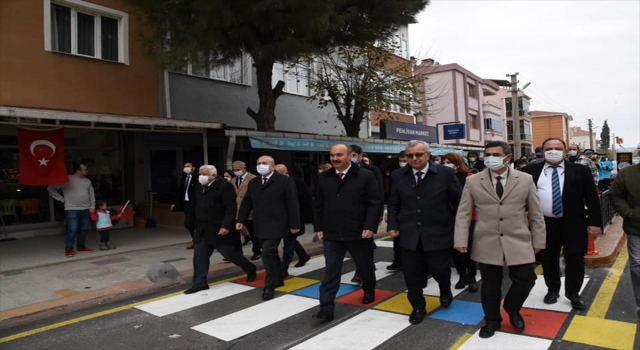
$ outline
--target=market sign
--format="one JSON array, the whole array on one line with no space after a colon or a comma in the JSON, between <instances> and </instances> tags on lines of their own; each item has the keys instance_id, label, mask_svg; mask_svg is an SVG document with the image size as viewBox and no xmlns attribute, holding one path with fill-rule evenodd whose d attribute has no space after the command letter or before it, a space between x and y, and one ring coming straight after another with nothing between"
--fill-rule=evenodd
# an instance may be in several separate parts
<instances>
[{"instance_id":1,"label":"market sign","mask_svg":"<svg viewBox=\"0 0 640 350\"><path fill-rule=\"evenodd\" d=\"M466 137L466 132L465 134L466 129L465 124L451 124L449 125L445 125L443 126L444 140L448 140L465 139Z\"/></svg>"},{"instance_id":2,"label":"market sign","mask_svg":"<svg viewBox=\"0 0 640 350\"><path fill-rule=\"evenodd\" d=\"M438 143L437 134L437 128L435 127L417 124L405 123L387 120L382 120L380 128L380 134L382 139L388 139L405 140L409 141L414 140L420 140L429 143Z\"/></svg>"}]
</instances>

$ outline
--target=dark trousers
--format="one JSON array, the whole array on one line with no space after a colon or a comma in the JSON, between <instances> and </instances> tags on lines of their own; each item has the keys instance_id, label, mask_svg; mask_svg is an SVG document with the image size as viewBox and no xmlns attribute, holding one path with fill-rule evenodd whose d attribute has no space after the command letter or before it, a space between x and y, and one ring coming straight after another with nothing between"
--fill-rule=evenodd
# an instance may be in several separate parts
<instances>
[{"instance_id":1,"label":"dark trousers","mask_svg":"<svg viewBox=\"0 0 640 350\"><path fill-rule=\"evenodd\" d=\"M408 291L408 299L414 310L424 310L426 307L426 302L422 292L427 283L428 274L430 273L439 285L441 295L451 295L451 284L450 280L451 276L450 262L451 256L451 248L431 251L424 251L420 239L416 250L411 250L402 248L403 272L405 281Z\"/></svg>"},{"instance_id":2,"label":"dark trousers","mask_svg":"<svg viewBox=\"0 0 640 350\"><path fill-rule=\"evenodd\" d=\"M245 225L252 243L252 252L255 254L261 254L261 241L255 236L254 229L254 225L253 220L247 220L246 224Z\"/></svg>"},{"instance_id":3,"label":"dark trousers","mask_svg":"<svg viewBox=\"0 0 640 350\"><path fill-rule=\"evenodd\" d=\"M399 243L399 237L394 237L393 240L393 264L399 265L402 266L402 250Z\"/></svg>"},{"instance_id":4,"label":"dark trousers","mask_svg":"<svg viewBox=\"0 0 640 350\"><path fill-rule=\"evenodd\" d=\"M265 284L265 288L274 288L280 281L279 269L281 262L279 254L278 249L281 239L277 238L278 239L261 239L260 243L262 247L262 259L266 272Z\"/></svg>"},{"instance_id":5,"label":"dark trousers","mask_svg":"<svg viewBox=\"0 0 640 350\"><path fill-rule=\"evenodd\" d=\"M103 231L99 231L100 239L100 243L105 243L109 242L110 238L110 230L101 230Z\"/></svg>"},{"instance_id":6,"label":"dark trousers","mask_svg":"<svg viewBox=\"0 0 640 350\"><path fill-rule=\"evenodd\" d=\"M482 281L481 300L486 322L498 325L502 322L502 318L500 314L501 293L504 266L491 265L480 263L479 265ZM509 276L512 282L511 286L505 297L503 306L506 311L512 313L519 312L528 296L535 283L537 277L534 270L535 265L532 263L526 264L509 266Z\"/></svg>"},{"instance_id":7,"label":"dark trousers","mask_svg":"<svg viewBox=\"0 0 640 350\"><path fill-rule=\"evenodd\" d=\"M188 231L193 241L193 239L195 228L195 219L189 219L190 217L195 218L195 216L190 214L193 212L194 208L194 202L189 201L185 201L184 204L184 210L183 208L184 216L184 226Z\"/></svg>"},{"instance_id":8,"label":"dark trousers","mask_svg":"<svg viewBox=\"0 0 640 350\"><path fill-rule=\"evenodd\" d=\"M195 247L193 259L194 272L193 279L193 285L203 286L208 284L207 279L210 263L210 258L214 250L217 249L221 254L221 255L232 263L241 268L245 273L256 272L256 266L247 260L241 253L237 251L233 245L224 245L226 244L214 245L208 244L202 237Z\"/></svg>"},{"instance_id":9,"label":"dark trousers","mask_svg":"<svg viewBox=\"0 0 640 350\"><path fill-rule=\"evenodd\" d=\"M290 264L293 260L294 254L297 254L299 260L306 260L311 259L309 255L298 241L297 239L298 235L290 234L284 239L283 251L283 255L281 264L280 269L280 276L283 278L288 275L288 269Z\"/></svg>"},{"instance_id":10,"label":"dark trousers","mask_svg":"<svg viewBox=\"0 0 640 350\"><path fill-rule=\"evenodd\" d=\"M453 251L452 259L455 267L457 271L461 277L466 276L475 276L477 271L476 262L471 259L473 236L473 232L475 224L475 221L471 221L469 231L469 235L467 245L467 253L462 253L455 249Z\"/></svg>"},{"instance_id":11,"label":"dark trousers","mask_svg":"<svg viewBox=\"0 0 640 350\"><path fill-rule=\"evenodd\" d=\"M325 266L324 277L320 287L320 303L321 309L332 314L335 308L335 298L340 286L343 262L345 256L348 251L356 265L356 270L359 272L363 282L362 289L366 292L374 292L376 283L375 272L375 266L373 260L373 246L370 239L364 239L360 240L342 241L325 240L323 245L325 260Z\"/></svg>"},{"instance_id":12,"label":"dark trousers","mask_svg":"<svg viewBox=\"0 0 640 350\"><path fill-rule=\"evenodd\" d=\"M542 264L545 282L549 291L559 292L561 286L560 271L560 252L565 243L563 237L564 227L562 218L551 218L545 217L546 229L546 248L541 252L540 257ZM568 254L564 253L565 265L565 294L568 295L578 294L583 285L585 271L584 254Z\"/></svg>"}]
</instances>

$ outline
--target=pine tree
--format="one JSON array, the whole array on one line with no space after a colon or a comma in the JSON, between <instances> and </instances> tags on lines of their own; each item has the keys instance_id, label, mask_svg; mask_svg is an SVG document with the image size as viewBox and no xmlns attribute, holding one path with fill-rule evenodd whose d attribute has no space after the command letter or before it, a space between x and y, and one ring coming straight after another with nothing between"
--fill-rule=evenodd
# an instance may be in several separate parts
<instances>
[{"instance_id":1,"label":"pine tree","mask_svg":"<svg viewBox=\"0 0 640 350\"><path fill-rule=\"evenodd\" d=\"M600 139L601 145L604 150L608 150L610 147L610 139L611 141L610 130L607 121L606 119L603 125L601 133L600 134Z\"/></svg>"}]
</instances>

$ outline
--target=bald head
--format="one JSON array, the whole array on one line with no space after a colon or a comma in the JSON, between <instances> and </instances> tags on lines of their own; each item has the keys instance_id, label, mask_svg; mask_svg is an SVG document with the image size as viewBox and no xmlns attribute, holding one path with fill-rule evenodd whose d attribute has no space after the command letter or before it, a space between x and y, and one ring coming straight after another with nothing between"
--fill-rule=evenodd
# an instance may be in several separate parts
<instances>
[{"instance_id":1,"label":"bald head","mask_svg":"<svg viewBox=\"0 0 640 350\"><path fill-rule=\"evenodd\" d=\"M288 177L288 171L287 167L283 164L277 164L276 166L275 164L274 170L278 173L282 175L287 175Z\"/></svg>"}]
</instances>

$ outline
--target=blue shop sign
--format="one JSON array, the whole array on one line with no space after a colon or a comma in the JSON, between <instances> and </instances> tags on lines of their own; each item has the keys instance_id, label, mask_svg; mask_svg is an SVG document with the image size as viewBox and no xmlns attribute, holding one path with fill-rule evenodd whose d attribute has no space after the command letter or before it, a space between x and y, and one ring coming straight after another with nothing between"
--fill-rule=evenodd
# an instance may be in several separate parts
<instances>
[{"instance_id":1,"label":"blue shop sign","mask_svg":"<svg viewBox=\"0 0 640 350\"><path fill-rule=\"evenodd\" d=\"M465 130L466 132L465 124L454 124L450 125L443 125L444 140L449 140L462 139L466 138Z\"/></svg>"},{"instance_id":2,"label":"blue shop sign","mask_svg":"<svg viewBox=\"0 0 640 350\"><path fill-rule=\"evenodd\" d=\"M420 140L429 143L438 143L437 134L437 127L415 124L396 122L397 121L381 120L380 133L382 139L388 139L405 140L409 141L414 140Z\"/></svg>"}]
</instances>

